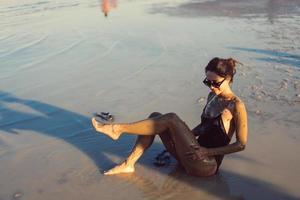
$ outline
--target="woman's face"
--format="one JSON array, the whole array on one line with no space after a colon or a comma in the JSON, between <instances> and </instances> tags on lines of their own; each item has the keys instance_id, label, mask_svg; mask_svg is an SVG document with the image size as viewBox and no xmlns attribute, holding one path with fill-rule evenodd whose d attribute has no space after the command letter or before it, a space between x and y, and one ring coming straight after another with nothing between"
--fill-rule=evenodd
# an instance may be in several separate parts
<instances>
[{"instance_id":1,"label":"woman's face","mask_svg":"<svg viewBox=\"0 0 300 200\"><path fill-rule=\"evenodd\" d=\"M229 80L216 74L216 73L211 71L207 71L206 74L206 79L204 80L205 84L209 87L211 91L215 93L217 95L221 94L228 86L229 88Z\"/></svg>"}]
</instances>

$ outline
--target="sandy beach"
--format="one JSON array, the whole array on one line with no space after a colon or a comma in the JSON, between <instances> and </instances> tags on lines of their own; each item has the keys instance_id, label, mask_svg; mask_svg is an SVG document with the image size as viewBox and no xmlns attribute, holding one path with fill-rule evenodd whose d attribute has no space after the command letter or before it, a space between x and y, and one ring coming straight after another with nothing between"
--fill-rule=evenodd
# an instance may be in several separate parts
<instances>
[{"instance_id":1,"label":"sandy beach","mask_svg":"<svg viewBox=\"0 0 300 200\"><path fill-rule=\"evenodd\" d=\"M128 199L136 200L189 199L238 199L249 200L258 199L287 200L300 199L299 183L300 179L300 134L300 2L296 0L215 0L209 1L169 0L93 1L73 0L48 1L44 0L1 0L0 5L0 200L15 199L37 200ZM105 176L101 173L122 161L130 152L136 137L124 134L117 142L93 130L90 120L94 112L107 111L113 113L116 122L131 122L146 118L155 110L162 113L176 112L191 129L200 123L200 115L205 104L208 88L203 85L204 68L209 60L215 57L233 57L245 65L238 66L233 85L234 92L245 102L248 113L249 132L247 148L242 152L226 155L218 175L205 178L190 177L177 167L175 159L166 167L157 167L153 164L156 155L164 149L160 139L156 138L152 146L139 161L134 173L115 176Z\"/></svg>"}]
</instances>

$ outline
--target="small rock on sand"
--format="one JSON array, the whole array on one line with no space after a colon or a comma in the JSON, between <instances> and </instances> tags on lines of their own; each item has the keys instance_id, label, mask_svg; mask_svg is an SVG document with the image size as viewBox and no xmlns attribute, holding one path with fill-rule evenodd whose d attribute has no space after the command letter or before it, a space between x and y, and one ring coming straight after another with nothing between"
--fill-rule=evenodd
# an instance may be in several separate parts
<instances>
[{"instance_id":1,"label":"small rock on sand","mask_svg":"<svg viewBox=\"0 0 300 200\"><path fill-rule=\"evenodd\" d=\"M287 89L288 85L287 82L283 81L280 83L280 89Z\"/></svg>"},{"instance_id":2,"label":"small rock on sand","mask_svg":"<svg viewBox=\"0 0 300 200\"><path fill-rule=\"evenodd\" d=\"M261 92L263 95L267 95L267 93L263 90L261 90Z\"/></svg>"},{"instance_id":3,"label":"small rock on sand","mask_svg":"<svg viewBox=\"0 0 300 200\"><path fill-rule=\"evenodd\" d=\"M252 85L251 88L253 90L257 90L259 88L255 85Z\"/></svg>"},{"instance_id":4,"label":"small rock on sand","mask_svg":"<svg viewBox=\"0 0 300 200\"><path fill-rule=\"evenodd\" d=\"M20 199L23 195L23 193L21 192L16 192L15 194L14 192L13 199Z\"/></svg>"},{"instance_id":5,"label":"small rock on sand","mask_svg":"<svg viewBox=\"0 0 300 200\"><path fill-rule=\"evenodd\" d=\"M198 102L202 102L206 100L205 99L204 97L200 97L199 99L198 97Z\"/></svg>"},{"instance_id":6,"label":"small rock on sand","mask_svg":"<svg viewBox=\"0 0 300 200\"><path fill-rule=\"evenodd\" d=\"M290 80L286 79L281 79L285 82L288 82Z\"/></svg>"},{"instance_id":7,"label":"small rock on sand","mask_svg":"<svg viewBox=\"0 0 300 200\"><path fill-rule=\"evenodd\" d=\"M262 100L262 96L261 95L257 95L254 97L258 100Z\"/></svg>"},{"instance_id":8,"label":"small rock on sand","mask_svg":"<svg viewBox=\"0 0 300 200\"><path fill-rule=\"evenodd\" d=\"M300 89L300 84L298 82L294 82L294 89L296 90Z\"/></svg>"},{"instance_id":9,"label":"small rock on sand","mask_svg":"<svg viewBox=\"0 0 300 200\"><path fill-rule=\"evenodd\" d=\"M285 72L292 73L294 71L291 69L286 69Z\"/></svg>"}]
</instances>

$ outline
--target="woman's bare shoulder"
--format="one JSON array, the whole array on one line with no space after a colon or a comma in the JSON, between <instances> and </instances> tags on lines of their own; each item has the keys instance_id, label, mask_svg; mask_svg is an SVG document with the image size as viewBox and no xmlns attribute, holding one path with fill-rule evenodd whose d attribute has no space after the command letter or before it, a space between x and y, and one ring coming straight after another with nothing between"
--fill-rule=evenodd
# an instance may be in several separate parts
<instances>
[{"instance_id":1,"label":"woman's bare shoulder","mask_svg":"<svg viewBox=\"0 0 300 200\"><path fill-rule=\"evenodd\" d=\"M232 97L232 102L234 106L234 110L239 111L243 110L246 111L245 109L245 105L242 99L236 95L234 95L233 99Z\"/></svg>"},{"instance_id":2,"label":"woman's bare shoulder","mask_svg":"<svg viewBox=\"0 0 300 200\"><path fill-rule=\"evenodd\" d=\"M236 95L235 94L232 98L232 102L237 103L243 103L242 99L238 96Z\"/></svg>"}]
</instances>

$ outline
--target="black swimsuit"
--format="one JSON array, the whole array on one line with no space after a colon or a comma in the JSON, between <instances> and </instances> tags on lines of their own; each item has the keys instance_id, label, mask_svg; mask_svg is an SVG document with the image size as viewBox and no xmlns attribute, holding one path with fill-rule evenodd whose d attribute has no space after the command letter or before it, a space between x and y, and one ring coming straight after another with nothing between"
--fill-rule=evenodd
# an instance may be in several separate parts
<instances>
[{"instance_id":1,"label":"black swimsuit","mask_svg":"<svg viewBox=\"0 0 300 200\"><path fill-rule=\"evenodd\" d=\"M208 148L213 148L218 147L225 146L229 144L231 139L226 133L222 119L222 113L215 117L211 118L204 115L205 107L201 116L201 123L192 130L199 136L197 140L201 147L202 146ZM220 165L221 165L224 155L216 155L215 158L217 163L217 167L218 167L216 172L217 174ZM229 136L234 130L234 120L231 120L230 125L229 132Z\"/></svg>"}]
</instances>

